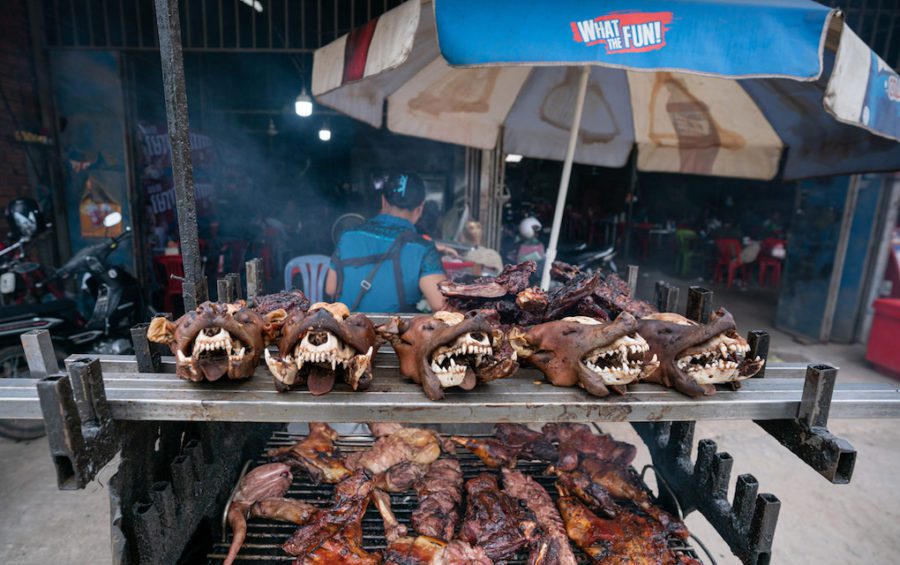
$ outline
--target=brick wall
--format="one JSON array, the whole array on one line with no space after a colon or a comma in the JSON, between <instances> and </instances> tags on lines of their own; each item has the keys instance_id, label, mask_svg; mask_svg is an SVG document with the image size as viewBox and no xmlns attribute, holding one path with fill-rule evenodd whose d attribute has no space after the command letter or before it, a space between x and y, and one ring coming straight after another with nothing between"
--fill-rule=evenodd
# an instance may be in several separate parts
<instances>
[{"instance_id":1,"label":"brick wall","mask_svg":"<svg viewBox=\"0 0 900 565\"><path fill-rule=\"evenodd\" d=\"M31 41L26 0L6 0L3 4L3 14L0 18L0 88L9 106L0 98L0 226L5 234L6 226L1 214L9 200L18 196L33 195L32 180L33 176L24 145L13 138L13 133L17 128L39 133L40 117L36 93ZM39 153L41 148L34 148Z\"/></svg>"}]
</instances>

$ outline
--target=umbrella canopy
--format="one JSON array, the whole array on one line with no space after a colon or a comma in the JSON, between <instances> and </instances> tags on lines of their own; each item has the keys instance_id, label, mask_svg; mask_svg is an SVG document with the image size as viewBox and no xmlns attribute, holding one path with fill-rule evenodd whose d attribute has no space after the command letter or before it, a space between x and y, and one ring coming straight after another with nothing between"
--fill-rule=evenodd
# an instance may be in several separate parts
<instances>
[{"instance_id":1,"label":"umbrella canopy","mask_svg":"<svg viewBox=\"0 0 900 565\"><path fill-rule=\"evenodd\" d=\"M312 87L318 102L379 128L385 122L390 131L484 149L494 149L502 136L505 152L566 161L560 195L563 203L571 162L611 167L622 167L636 146L638 170L764 179L805 177L900 169L900 78L844 24L840 12L807 0L720 0L680 1L638 0L627 3L575 0L524 2L517 0L411 0L315 52ZM551 234L547 263L555 253L556 234Z\"/></svg>"}]
</instances>

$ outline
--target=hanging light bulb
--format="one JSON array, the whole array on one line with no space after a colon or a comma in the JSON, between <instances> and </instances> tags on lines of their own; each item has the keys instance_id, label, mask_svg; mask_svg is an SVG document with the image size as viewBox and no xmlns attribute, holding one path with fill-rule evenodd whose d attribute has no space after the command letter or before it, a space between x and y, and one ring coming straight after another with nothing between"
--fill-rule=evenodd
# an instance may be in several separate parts
<instances>
[{"instance_id":1,"label":"hanging light bulb","mask_svg":"<svg viewBox=\"0 0 900 565\"><path fill-rule=\"evenodd\" d=\"M329 124L326 120L321 127L318 133L319 139L324 142L330 141L332 137L332 133Z\"/></svg>"},{"instance_id":2,"label":"hanging light bulb","mask_svg":"<svg viewBox=\"0 0 900 565\"><path fill-rule=\"evenodd\" d=\"M310 117L313 111L313 103L311 98L304 87L295 100L295 113L301 117Z\"/></svg>"}]
</instances>

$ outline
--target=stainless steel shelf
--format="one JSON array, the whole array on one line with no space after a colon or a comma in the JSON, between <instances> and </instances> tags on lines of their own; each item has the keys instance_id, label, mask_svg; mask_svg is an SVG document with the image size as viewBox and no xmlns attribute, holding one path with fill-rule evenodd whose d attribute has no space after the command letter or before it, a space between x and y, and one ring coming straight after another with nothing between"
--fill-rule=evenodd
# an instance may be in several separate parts
<instances>
[{"instance_id":1,"label":"stainless steel shelf","mask_svg":"<svg viewBox=\"0 0 900 565\"><path fill-rule=\"evenodd\" d=\"M669 421L710 419L727 420L797 419L806 366L798 364L773 364L767 368L766 378L747 380L737 392L722 387L715 396L693 399L653 384L630 385L628 395L598 399L579 389L552 387L533 369L521 369L514 377L481 386L472 391L450 391L442 401L429 401L419 387L400 377L394 352L382 350L376 358L376 376L371 389L363 393L353 392L340 383L330 394L316 397L305 391L276 393L269 371L261 366L249 381L194 384L175 377L173 358L163 358L162 373L138 373L134 356L100 356L108 402L114 420L224 421L271 422L302 421L344 422L351 421L394 421L416 423L534 422L551 421ZM830 418L900 418L900 387L872 384L839 384L834 389ZM0 379L0 418L41 419L41 413L34 379Z\"/></svg>"}]
</instances>

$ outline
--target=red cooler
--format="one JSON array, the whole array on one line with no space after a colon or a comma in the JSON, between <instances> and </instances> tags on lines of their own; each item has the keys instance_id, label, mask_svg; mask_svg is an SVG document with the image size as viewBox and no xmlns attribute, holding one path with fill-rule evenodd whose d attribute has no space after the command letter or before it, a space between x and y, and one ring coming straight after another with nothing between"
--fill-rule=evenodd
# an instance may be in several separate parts
<instances>
[{"instance_id":1,"label":"red cooler","mask_svg":"<svg viewBox=\"0 0 900 565\"><path fill-rule=\"evenodd\" d=\"M870 335L866 357L879 371L889 374L900 379L900 299L894 298L877 299L874 304L875 315Z\"/></svg>"}]
</instances>

